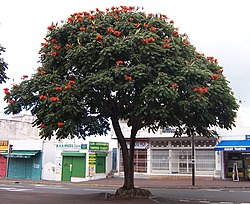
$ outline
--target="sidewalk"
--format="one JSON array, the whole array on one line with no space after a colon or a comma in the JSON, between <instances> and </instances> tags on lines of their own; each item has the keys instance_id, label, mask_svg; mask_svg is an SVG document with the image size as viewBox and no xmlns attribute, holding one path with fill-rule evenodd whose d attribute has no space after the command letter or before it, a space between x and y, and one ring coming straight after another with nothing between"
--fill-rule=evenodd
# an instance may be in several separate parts
<instances>
[{"instance_id":1,"label":"sidewalk","mask_svg":"<svg viewBox=\"0 0 250 204\"><path fill-rule=\"evenodd\" d=\"M157 176L159 177L143 178L135 178L135 186L142 188L173 188L171 189L180 188L250 188L250 181L248 180L233 181L228 179L226 180L213 180L212 178L202 177L195 177L195 186L192 186L192 180L191 176L189 177L179 177L171 176L167 177L163 176ZM123 184L123 178L118 178L106 178L94 180L90 180L81 182L63 182L59 181L37 180L11 179L0 179L0 183L3 182L27 183L59 185L82 185L105 186L114 186L120 188Z\"/></svg>"}]
</instances>

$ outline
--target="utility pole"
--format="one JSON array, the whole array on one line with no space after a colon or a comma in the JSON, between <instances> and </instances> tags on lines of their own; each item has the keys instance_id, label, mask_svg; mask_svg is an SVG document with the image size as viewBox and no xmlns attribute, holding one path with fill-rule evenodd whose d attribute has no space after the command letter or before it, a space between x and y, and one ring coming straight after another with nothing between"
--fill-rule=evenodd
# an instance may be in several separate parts
<instances>
[{"instance_id":1,"label":"utility pole","mask_svg":"<svg viewBox=\"0 0 250 204\"><path fill-rule=\"evenodd\" d=\"M195 150L194 152L195 148L195 145L194 134L193 132L191 136L192 138L192 186L195 186Z\"/></svg>"}]
</instances>

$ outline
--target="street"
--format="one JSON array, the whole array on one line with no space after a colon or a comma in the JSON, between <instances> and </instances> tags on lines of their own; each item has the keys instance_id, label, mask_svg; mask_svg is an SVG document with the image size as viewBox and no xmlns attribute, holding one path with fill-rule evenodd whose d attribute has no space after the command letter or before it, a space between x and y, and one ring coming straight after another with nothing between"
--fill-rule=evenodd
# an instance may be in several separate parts
<instances>
[{"instance_id":1,"label":"street","mask_svg":"<svg viewBox=\"0 0 250 204\"><path fill-rule=\"evenodd\" d=\"M113 200L105 199L105 194L107 193L114 194L117 188L112 186L108 187L91 185L69 185L31 184L21 183L23 184L6 182L7 183L0 183L0 198L1 196L0 204L11 204L15 203L19 204L30 203L40 204L44 203L49 204L54 204L58 203L62 204L73 203L77 204L80 203L91 203L95 204L104 203L110 204L111 203L117 203L121 204L137 202L138 204L138 200ZM149 204L158 203L164 204L183 203L187 203L194 204L198 203L229 204L250 204L250 188L233 188L227 189L223 188L209 189L182 189L148 188L154 196L150 200L144 199L139 200L139 203Z\"/></svg>"}]
</instances>

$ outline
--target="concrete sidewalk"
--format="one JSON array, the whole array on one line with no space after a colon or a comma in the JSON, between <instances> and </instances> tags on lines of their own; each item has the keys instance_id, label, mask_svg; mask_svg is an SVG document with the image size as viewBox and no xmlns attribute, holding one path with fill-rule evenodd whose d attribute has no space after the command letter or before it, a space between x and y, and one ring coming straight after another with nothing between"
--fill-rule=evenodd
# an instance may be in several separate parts
<instances>
[{"instance_id":1,"label":"concrete sidewalk","mask_svg":"<svg viewBox=\"0 0 250 204\"><path fill-rule=\"evenodd\" d=\"M156 177L144 178L135 178L135 186L142 188L173 188L171 189L180 188L250 188L250 181L248 180L233 181L229 179L225 180L214 180L209 177L195 177L195 184L196 185L192 186L192 180L191 176L189 177L173 176L154 176ZM84 185L105 186L109 186L122 187L124 179L121 177L116 177L114 178L107 178L77 182L63 182L59 181L37 180L11 179L0 179L0 183L3 182L28 183L44 184L67 185Z\"/></svg>"}]
</instances>

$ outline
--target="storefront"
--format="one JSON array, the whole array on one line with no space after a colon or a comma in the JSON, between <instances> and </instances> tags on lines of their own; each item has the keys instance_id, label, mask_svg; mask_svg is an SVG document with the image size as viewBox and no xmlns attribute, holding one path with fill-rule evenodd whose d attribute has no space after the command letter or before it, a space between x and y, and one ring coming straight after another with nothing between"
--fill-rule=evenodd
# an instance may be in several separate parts
<instances>
[{"instance_id":1,"label":"storefront","mask_svg":"<svg viewBox=\"0 0 250 204\"><path fill-rule=\"evenodd\" d=\"M151 137L146 139L140 139L136 140L135 146L134 165L134 169L136 173L158 174L165 174L169 175L174 174L179 174L183 175L192 173L192 160L191 137L181 137L177 138L171 137L159 138L155 138ZM214 175L215 165L215 153L213 148L216 144L216 138L195 137L195 171L197 175ZM120 154L119 171L123 173L123 163L121 149L120 150ZM129 149L129 142L126 143Z\"/></svg>"},{"instance_id":2,"label":"storefront","mask_svg":"<svg viewBox=\"0 0 250 204\"><path fill-rule=\"evenodd\" d=\"M9 154L8 167L8 178L28 179L35 180L40 180L41 178L41 174L42 166L41 168L42 155L40 151L38 150L32 150L34 151L26 150L14 150Z\"/></svg>"},{"instance_id":3,"label":"storefront","mask_svg":"<svg viewBox=\"0 0 250 204\"><path fill-rule=\"evenodd\" d=\"M8 141L0 141L0 178L6 177L7 161L7 157L3 155L7 155L8 153L8 143L9 145Z\"/></svg>"},{"instance_id":4,"label":"storefront","mask_svg":"<svg viewBox=\"0 0 250 204\"><path fill-rule=\"evenodd\" d=\"M109 143L103 142L89 142L88 144L74 143L59 143L55 144L56 150L56 159L55 166L56 180L77 182L86 180L90 178L94 178L99 177L97 176L101 174L106 175L111 167L107 168L107 164L111 163L106 161L109 154Z\"/></svg>"},{"instance_id":5,"label":"storefront","mask_svg":"<svg viewBox=\"0 0 250 204\"><path fill-rule=\"evenodd\" d=\"M220 154L221 154L222 162L222 166L223 174L225 178L231 178L235 179L235 177L239 177L239 179L250 179L250 140L246 138L246 140L224 140L220 141L214 149L216 151Z\"/></svg>"}]
</instances>

